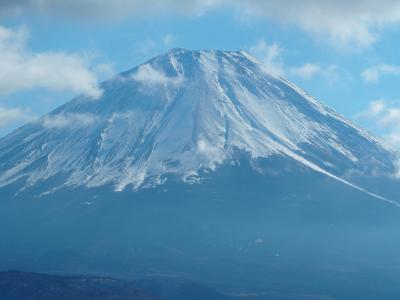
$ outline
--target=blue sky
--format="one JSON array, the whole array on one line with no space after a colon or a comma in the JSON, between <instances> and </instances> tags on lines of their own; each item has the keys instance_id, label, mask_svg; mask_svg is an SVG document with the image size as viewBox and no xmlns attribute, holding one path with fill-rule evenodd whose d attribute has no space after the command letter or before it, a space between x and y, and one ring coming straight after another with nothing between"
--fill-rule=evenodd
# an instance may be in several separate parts
<instances>
[{"instance_id":1,"label":"blue sky","mask_svg":"<svg viewBox=\"0 0 400 300\"><path fill-rule=\"evenodd\" d=\"M97 84L116 73L129 69L170 48L246 50L263 61L274 71L280 73L335 110L379 135L395 146L400 146L400 108L399 101L400 57L400 3L389 0L377 1L356 0L351 2L340 0L327 2L312 0L298 1L278 0L208 0L200 1L156 0L152 1L132 0L54 0L34 1L0 1L0 136L5 135L22 124L50 111L79 93L84 93L95 97L99 91Z\"/></svg>"}]
</instances>

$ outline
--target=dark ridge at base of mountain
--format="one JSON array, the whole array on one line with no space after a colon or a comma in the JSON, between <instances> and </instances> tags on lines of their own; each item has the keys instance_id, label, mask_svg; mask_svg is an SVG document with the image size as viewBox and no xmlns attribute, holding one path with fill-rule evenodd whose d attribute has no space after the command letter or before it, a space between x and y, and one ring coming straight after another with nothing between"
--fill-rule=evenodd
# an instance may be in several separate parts
<instances>
[{"instance_id":1,"label":"dark ridge at base of mountain","mask_svg":"<svg viewBox=\"0 0 400 300\"><path fill-rule=\"evenodd\" d=\"M200 285L194 283L182 282L160 282L152 280L144 280L136 282L124 281L108 277L72 276L64 276L25 272L17 271L0 272L0 299L3 300L189 300L230 300L231 298L222 294Z\"/></svg>"},{"instance_id":2,"label":"dark ridge at base of mountain","mask_svg":"<svg viewBox=\"0 0 400 300\"><path fill-rule=\"evenodd\" d=\"M139 287L134 284L110 278L100 277L86 277L82 276L76 277L57 276L44 274L31 273L15 271L9 271L5 272L0 272L0 299L5 300L129 300L161 300L158 296Z\"/></svg>"}]
</instances>

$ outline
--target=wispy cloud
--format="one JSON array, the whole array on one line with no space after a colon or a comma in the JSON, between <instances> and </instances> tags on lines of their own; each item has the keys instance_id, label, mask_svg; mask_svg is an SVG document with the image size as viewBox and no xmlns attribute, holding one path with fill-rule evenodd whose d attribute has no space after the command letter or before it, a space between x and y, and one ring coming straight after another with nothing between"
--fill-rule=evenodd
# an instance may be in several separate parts
<instances>
[{"instance_id":1,"label":"wispy cloud","mask_svg":"<svg viewBox=\"0 0 400 300\"><path fill-rule=\"evenodd\" d=\"M46 15L53 14L77 18L120 18L134 15L153 14L166 14L177 13L195 15L201 15L210 8L214 8L220 4L229 2L225 0L153 0L149 1L143 0L115 0L111 1L107 0L43 0L39 1L35 0L27 0L23 1L0 1L0 11L13 15L17 15L28 11Z\"/></svg>"},{"instance_id":2,"label":"wispy cloud","mask_svg":"<svg viewBox=\"0 0 400 300\"><path fill-rule=\"evenodd\" d=\"M92 69L92 71L96 76L98 80L104 80L109 79L109 78L117 73L112 64L108 63L102 63L95 65Z\"/></svg>"},{"instance_id":3,"label":"wispy cloud","mask_svg":"<svg viewBox=\"0 0 400 300\"><path fill-rule=\"evenodd\" d=\"M98 117L92 114L84 113L68 113L66 114L48 115L41 120L43 126L47 128L66 128L88 126L92 125L98 121Z\"/></svg>"},{"instance_id":4,"label":"wispy cloud","mask_svg":"<svg viewBox=\"0 0 400 300\"><path fill-rule=\"evenodd\" d=\"M299 66L291 66L285 63L285 55L287 52L281 45L275 42L269 43L264 40L260 40L252 46L248 47L248 51L254 56L258 58L266 67L268 71L281 76L289 76L291 75L306 80L310 80L318 76L320 76L331 82L335 82L339 75L338 66L332 64L326 65L322 65L318 63L305 63Z\"/></svg>"},{"instance_id":5,"label":"wispy cloud","mask_svg":"<svg viewBox=\"0 0 400 300\"><path fill-rule=\"evenodd\" d=\"M373 123L378 129L382 131L382 135L387 142L398 149L400 149L400 101L389 101L382 99L379 100L371 101L366 109L357 114L356 117L360 119L364 119L369 121Z\"/></svg>"},{"instance_id":6,"label":"wispy cloud","mask_svg":"<svg viewBox=\"0 0 400 300\"><path fill-rule=\"evenodd\" d=\"M176 46L178 40L177 36L171 33L167 33L162 36L154 37L148 37L145 39L136 43L135 44L135 49L136 53L144 59L148 59L149 57L154 56L161 53L171 49Z\"/></svg>"},{"instance_id":7,"label":"wispy cloud","mask_svg":"<svg viewBox=\"0 0 400 300\"><path fill-rule=\"evenodd\" d=\"M249 48L249 52L256 57L262 61L268 69L270 71L278 75L284 75L284 68L282 54L284 50L282 46L277 43L268 43L264 40L260 40L254 45Z\"/></svg>"},{"instance_id":8,"label":"wispy cloud","mask_svg":"<svg viewBox=\"0 0 400 300\"><path fill-rule=\"evenodd\" d=\"M156 48L157 48L157 43L154 39L150 38L146 38L146 39L140 42L135 45L135 49L139 54L149 56L147 55L152 54L154 53Z\"/></svg>"},{"instance_id":9,"label":"wispy cloud","mask_svg":"<svg viewBox=\"0 0 400 300\"><path fill-rule=\"evenodd\" d=\"M35 119L35 117L33 114L26 110L18 108L0 106L0 128L2 128L12 124L23 122L31 121Z\"/></svg>"},{"instance_id":10,"label":"wispy cloud","mask_svg":"<svg viewBox=\"0 0 400 300\"><path fill-rule=\"evenodd\" d=\"M169 33L165 35L162 40L165 47L170 48L177 42L177 37L174 35L170 33Z\"/></svg>"},{"instance_id":11,"label":"wispy cloud","mask_svg":"<svg viewBox=\"0 0 400 300\"><path fill-rule=\"evenodd\" d=\"M336 81L341 74L339 69L337 65L332 64L328 65L322 65L318 63L306 63L296 67L289 67L289 74L300 78L304 80L310 80L316 77L321 77L332 83Z\"/></svg>"},{"instance_id":12,"label":"wispy cloud","mask_svg":"<svg viewBox=\"0 0 400 300\"><path fill-rule=\"evenodd\" d=\"M141 66L138 69L132 76L133 79L147 85L149 84L153 85L162 84L178 84L183 80L179 77L169 77L161 71L154 69L150 64L146 64Z\"/></svg>"},{"instance_id":13,"label":"wispy cloud","mask_svg":"<svg viewBox=\"0 0 400 300\"><path fill-rule=\"evenodd\" d=\"M0 11L9 16L26 12L42 14L51 14L86 19L91 18L96 19L128 17L132 15L157 14L181 14L197 16L222 7L231 8L246 18L257 16L280 23L296 26L313 37L320 39L327 40L333 45L340 48L362 48L373 44L378 38L383 27L400 24L400 2L393 0L355 0L351 1L343 0L330 1L310 0L297 1L289 0L190 0L183 1L179 0L117 0L113 1L103 0L28 0L24 1L0 1Z\"/></svg>"},{"instance_id":14,"label":"wispy cloud","mask_svg":"<svg viewBox=\"0 0 400 300\"><path fill-rule=\"evenodd\" d=\"M314 77L316 75L322 72L322 71L321 67L317 64L311 63L306 63L303 65L298 67L294 67L290 68L290 73L301 78L306 79L310 79Z\"/></svg>"},{"instance_id":15,"label":"wispy cloud","mask_svg":"<svg viewBox=\"0 0 400 300\"><path fill-rule=\"evenodd\" d=\"M100 97L102 92L98 86L96 76L90 69L83 55L60 52L33 52L27 47L28 35L28 31L24 28L16 29L12 29L0 26L0 94L3 94L38 88L42 88L59 91L68 90L78 93L82 93L91 98L96 99Z\"/></svg>"},{"instance_id":16,"label":"wispy cloud","mask_svg":"<svg viewBox=\"0 0 400 300\"><path fill-rule=\"evenodd\" d=\"M361 73L361 75L363 79L366 83L370 83L379 81L382 76L387 75L400 75L400 66L396 65L383 64L379 64L366 69Z\"/></svg>"},{"instance_id":17,"label":"wispy cloud","mask_svg":"<svg viewBox=\"0 0 400 300\"><path fill-rule=\"evenodd\" d=\"M287 25L293 25L319 40L325 40L330 42L334 47L342 49L350 49L367 47L376 41L379 33L380 29L386 26L400 23L400 3L392 0L358 0L350 1L342 0L330 1L308 0L301 1L283 0L252 0L248 1L242 0L232 1L241 8L241 14L254 15L266 18Z\"/></svg>"}]
</instances>

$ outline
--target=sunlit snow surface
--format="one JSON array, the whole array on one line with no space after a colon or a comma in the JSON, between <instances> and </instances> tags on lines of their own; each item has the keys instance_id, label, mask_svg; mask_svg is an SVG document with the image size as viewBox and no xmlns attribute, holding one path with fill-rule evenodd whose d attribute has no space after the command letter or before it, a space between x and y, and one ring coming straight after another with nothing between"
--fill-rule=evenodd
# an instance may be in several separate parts
<instances>
[{"instance_id":1,"label":"sunlit snow surface","mask_svg":"<svg viewBox=\"0 0 400 300\"><path fill-rule=\"evenodd\" d=\"M194 182L202 179L199 170L213 171L220 164L236 161L238 153L246 153L250 159L279 156L286 157L316 171L339 180L350 173L369 174L388 174L393 171L394 154L379 140L320 103L293 84L269 72L267 68L244 51L192 51L181 49L174 49L168 53L157 57L134 69L123 73L102 84L103 95L98 101L79 96L36 122L26 125L0 140L0 187L23 179L25 187L60 174L67 175L63 185L96 187L112 183L117 191L127 188L139 189L164 183L166 174L174 174L183 181Z\"/></svg>"}]
</instances>

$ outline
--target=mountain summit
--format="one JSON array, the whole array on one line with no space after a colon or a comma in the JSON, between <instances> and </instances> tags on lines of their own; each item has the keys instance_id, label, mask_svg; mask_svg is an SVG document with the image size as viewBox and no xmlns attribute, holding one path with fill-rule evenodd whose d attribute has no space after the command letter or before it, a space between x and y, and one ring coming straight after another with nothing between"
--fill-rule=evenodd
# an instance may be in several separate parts
<instances>
[{"instance_id":1,"label":"mountain summit","mask_svg":"<svg viewBox=\"0 0 400 300\"><path fill-rule=\"evenodd\" d=\"M350 174L390 174L394 169L394 154L379 140L310 96L290 82L273 74L261 63L244 51L193 51L182 49L174 49L169 52L154 58L131 70L124 72L101 84L102 95L97 101L81 95L42 118L19 129L0 140L0 187L19 181L23 189L53 178L58 178L57 184L48 189L56 189L63 186L76 186L97 187L111 184L117 192L128 188L139 189L165 183L171 175L185 182L200 181L202 172L211 172L223 164L238 164L245 156L251 163L260 158L277 159L293 162L303 167L349 184L346 178ZM274 163L263 167L272 172Z\"/></svg>"}]
</instances>

